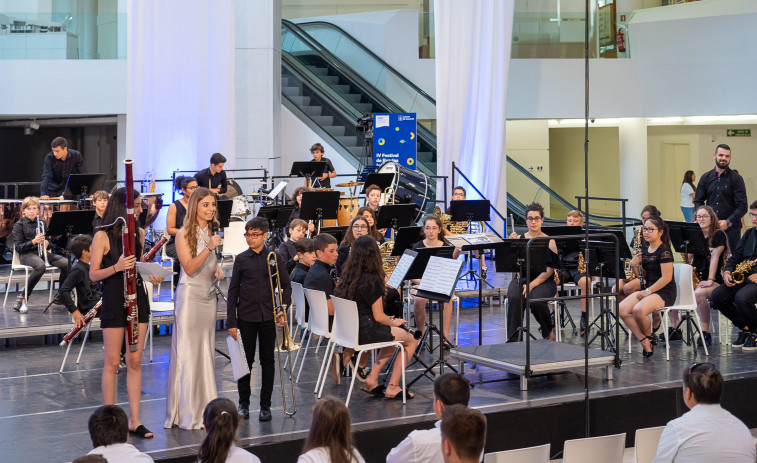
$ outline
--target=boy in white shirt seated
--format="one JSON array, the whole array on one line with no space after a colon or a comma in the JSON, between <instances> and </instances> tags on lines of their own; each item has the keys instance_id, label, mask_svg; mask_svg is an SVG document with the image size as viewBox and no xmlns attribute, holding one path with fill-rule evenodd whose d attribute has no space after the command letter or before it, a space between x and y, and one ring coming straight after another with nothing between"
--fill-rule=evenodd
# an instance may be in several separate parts
<instances>
[{"instance_id":1,"label":"boy in white shirt seated","mask_svg":"<svg viewBox=\"0 0 757 463\"><path fill-rule=\"evenodd\" d=\"M150 463L154 461L151 457L141 452L132 445L127 443L129 435L128 418L123 409L114 405L105 405L98 408L90 417L88 423L89 432L94 448L88 455L100 454L110 463Z\"/></svg>"}]
</instances>

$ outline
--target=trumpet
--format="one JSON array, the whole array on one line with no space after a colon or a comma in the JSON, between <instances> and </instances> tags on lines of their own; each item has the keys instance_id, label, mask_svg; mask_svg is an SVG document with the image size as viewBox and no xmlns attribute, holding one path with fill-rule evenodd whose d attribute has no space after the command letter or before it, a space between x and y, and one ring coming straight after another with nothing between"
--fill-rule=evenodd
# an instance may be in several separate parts
<instances>
[{"instance_id":1,"label":"trumpet","mask_svg":"<svg viewBox=\"0 0 757 463\"><path fill-rule=\"evenodd\" d=\"M289 333L286 311L283 306L282 299L283 292L281 286L279 275L277 254L274 252L269 252L267 256L267 262L269 281L273 306L274 323L281 316L283 316L282 337L282 341L280 346L278 342L278 329L275 328L275 342L277 346L275 350L278 354L278 363L282 395L283 403L283 410L286 415L291 416L296 415L296 399L294 385L294 379L290 371L290 379L292 403L292 411L290 412L288 408L286 389L284 385L283 368L281 356L282 352L287 352L288 363L292 366L291 352L300 348L301 344L294 342Z\"/></svg>"},{"instance_id":2,"label":"trumpet","mask_svg":"<svg viewBox=\"0 0 757 463\"><path fill-rule=\"evenodd\" d=\"M48 261L46 246L46 241L43 236L43 240L38 244L38 253L39 257L43 259L46 267L49 267L50 265ZM45 235L45 229L44 222L37 216L37 224L36 235L41 235L39 234Z\"/></svg>"}]
</instances>

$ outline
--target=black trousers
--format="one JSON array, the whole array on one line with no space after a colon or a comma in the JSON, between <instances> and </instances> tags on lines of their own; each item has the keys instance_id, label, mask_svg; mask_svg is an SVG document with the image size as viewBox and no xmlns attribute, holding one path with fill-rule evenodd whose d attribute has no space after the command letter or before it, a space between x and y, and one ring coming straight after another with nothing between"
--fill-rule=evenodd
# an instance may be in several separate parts
<instances>
[{"instance_id":1,"label":"black trousers","mask_svg":"<svg viewBox=\"0 0 757 463\"><path fill-rule=\"evenodd\" d=\"M710 299L713 308L719 311L730 320L737 328L742 329L748 326L751 332L757 332L757 309L754 304L757 303L757 284L752 283L748 282L732 287L722 285L716 288L712 293Z\"/></svg>"},{"instance_id":2,"label":"black trousers","mask_svg":"<svg viewBox=\"0 0 757 463\"><path fill-rule=\"evenodd\" d=\"M242 337L246 357L251 371L254 361L256 349L256 345L260 345L258 354L262 372L260 403L260 408L270 408L275 375L275 358L274 354L276 331L274 320L259 322L249 322L239 319L238 324L239 333ZM239 404L249 406L251 393L251 375L246 375L238 380Z\"/></svg>"},{"instance_id":3,"label":"black trousers","mask_svg":"<svg viewBox=\"0 0 757 463\"><path fill-rule=\"evenodd\" d=\"M525 310L525 298L522 293L522 281L516 278L509 283L507 296L508 302L508 311L507 315L508 323L508 342L522 340L522 336L518 336L518 328L523 325L523 314ZM547 338L553 329L548 302L530 302L531 312L539 323L543 339ZM539 298L546 298L555 296L557 289L555 282L553 278L549 279L536 287L530 293L530 298L534 299Z\"/></svg>"},{"instance_id":4,"label":"black trousers","mask_svg":"<svg viewBox=\"0 0 757 463\"><path fill-rule=\"evenodd\" d=\"M34 268L29 276L27 295L30 299L33 289L40 280L46 271L46 267L42 258L34 252L19 254L18 257L21 264ZM60 271L59 284L65 281L69 268L69 261L64 257L47 252L48 263L52 266L57 267Z\"/></svg>"}]
</instances>

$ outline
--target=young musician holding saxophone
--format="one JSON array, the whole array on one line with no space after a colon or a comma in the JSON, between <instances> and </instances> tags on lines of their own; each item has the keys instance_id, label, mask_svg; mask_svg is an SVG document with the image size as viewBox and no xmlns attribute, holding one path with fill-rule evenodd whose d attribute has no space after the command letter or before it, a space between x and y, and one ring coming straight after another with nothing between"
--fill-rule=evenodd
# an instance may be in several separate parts
<instances>
[{"instance_id":1,"label":"young musician holding saxophone","mask_svg":"<svg viewBox=\"0 0 757 463\"><path fill-rule=\"evenodd\" d=\"M205 405L218 396L215 380L214 358L215 338L215 327L217 315L217 300L213 282L224 277L216 256L222 241L218 234L211 234L217 215L215 195L207 188L197 188L190 196L184 225L176 236L176 249L181 265L181 271L175 297L175 321L172 337L167 394L165 428L176 426L185 429L200 429L202 425L202 415Z\"/></svg>"},{"instance_id":2,"label":"young musician holding saxophone","mask_svg":"<svg viewBox=\"0 0 757 463\"><path fill-rule=\"evenodd\" d=\"M25 291L26 297L30 297L34 288L44 274L47 265L57 267L60 271L59 283L64 282L68 272L68 261L63 257L49 252L47 248L50 243L45 238L45 224L39 216L40 210L40 203L38 197L26 197L22 203L22 209L23 217L13 227L12 235L15 249L21 264L34 268L28 279L28 284ZM24 298L24 293L20 293L13 306L14 310L25 313Z\"/></svg>"},{"instance_id":3,"label":"young musician holding saxophone","mask_svg":"<svg viewBox=\"0 0 757 463\"><path fill-rule=\"evenodd\" d=\"M128 287L124 273L135 267L137 256L141 256L144 245L144 230L135 227L128 231L135 239L135 248L133 253L126 255L125 228L124 222L128 221L127 214L127 206L133 199L133 214L135 218L142 212L142 202L138 192L132 188L128 189L132 197L127 202L127 188L120 188L114 192L109 201L103 217L103 225L100 231L96 233L91 248L90 281L103 281L102 307L100 312L105 358L102 377L103 404L110 405L115 404L116 388L116 374L119 368L121 349L125 336L129 337L130 325L134 321L138 322L138 335L136 344L126 351L127 386L129 405L129 427L130 433L142 438L152 438L153 434L140 422L141 366L141 359L149 314L149 301L141 281L137 279L135 295L126 294ZM136 299L138 316L138 320L129 321L130 316L125 309L125 301L132 299ZM151 276L150 281L157 286L163 279Z\"/></svg>"}]
</instances>

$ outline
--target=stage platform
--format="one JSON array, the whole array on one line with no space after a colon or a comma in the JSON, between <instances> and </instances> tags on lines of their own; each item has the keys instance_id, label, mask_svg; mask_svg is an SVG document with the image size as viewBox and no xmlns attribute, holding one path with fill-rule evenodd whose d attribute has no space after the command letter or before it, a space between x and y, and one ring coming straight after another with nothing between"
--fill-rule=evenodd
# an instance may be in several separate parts
<instances>
[{"instance_id":1,"label":"stage platform","mask_svg":"<svg viewBox=\"0 0 757 463\"><path fill-rule=\"evenodd\" d=\"M63 374L57 372L65 350L57 346L59 335L6 338L0 352L0 448L6 461L68 462L92 449L87 430L87 418L101 403L102 344L96 333L85 348L80 365L73 364L73 351ZM717 335L708 357L674 341L669 362L664 359L664 349L660 345L652 358L643 361L639 344L634 342L634 353L621 352L622 368L612 368L612 380L607 380L596 366L589 371L590 428L593 435L628 432L628 446L632 445L634 429L660 425L686 411L681 396L681 374L692 362L708 360L718 365L727 380L724 405L751 427L757 427L757 412L752 392L757 385L757 355L719 344ZM489 424L486 451L491 452L551 442L553 456L558 454L565 439L584 437L585 415L583 364L548 373L536 373L529 381L528 391L521 390L520 377L479 363L475 369L466 364L466 375L473 384L470 405L486 413ZM432 405L432 382L423 378L412 386L416 397L406 403L382 399L354 390L350 406L357 447L368 462L383 462L387 453L413 429L432 427L435 420ZM324 348L315 356L311 350L300 383L296 387L297 414L292 418L284 416L277 374L273 398L273 421L265 423L257 421L257 405L254 400L260 385L258 364L253 368L253 401L250 421L244 421L239 433L240 443L266 462L295 462L310 426L310 414L315 401L313 390ZM141 419L157 435L152 440L129 439L157 461L192 462L205 432L163 428L170 339L164 327L154 339L154 360L143 359ZM41 315L48 297L36 292L25 320L8 306L0 314L0 323L8 329L41 327L46 323L70 328L68 312L61 306L53 306L48 314ZM462 301L459 351L477 350L478 336L478 310L476 297ZM484 305L483 345L498 345L505 341L503 305ZM228 360L217 354L215 374L219 395L237 402L236 387ZM560 349L582 349L582 338L573 335L570 329L564 329ZM328 380L323 392L346 399L349 382L345 380L340 387ZM127 409L125 374L118 373L116 402ZM216 332L216 347L225 352L225 331ZM572 316L578 320L578 302L567 304ZM489 279L498 287L507 286L501 275ZM419 365L406 373L410 382L421 370ZM433 361L438 357L424 352L424 360ZM162 299L168 295L164 284ZM621 347L627 339L621 334Z\"/></svg>"}]
</instances>

